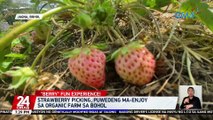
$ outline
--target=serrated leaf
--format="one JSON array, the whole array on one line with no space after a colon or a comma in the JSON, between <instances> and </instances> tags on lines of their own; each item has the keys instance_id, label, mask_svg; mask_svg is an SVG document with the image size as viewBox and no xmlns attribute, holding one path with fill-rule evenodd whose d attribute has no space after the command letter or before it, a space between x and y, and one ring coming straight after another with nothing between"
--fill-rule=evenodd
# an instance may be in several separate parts
<instances>
[{"instance_id":1,"label":"serrated leaf","mask_svg":"<svg viewBox=\"0 0 213 120\"><path fill-rule=\"evenodd\" d=\"M94 19L96 24L108 25L112 25L114 24L113 19L114 21L114 17L116 13L116 11L111 1L106 0L104 1L97 1L95 5L91 8L89 8L93 10L91 14L92 18Z\"/></svg>"},{"instance_id":2,"label":"serrated leaf","mask_svg":"<svg viewBox=\"0 0 213 120\"><path fill-rule=\"evenodd\" d=\"M10 85L9 89L14 89L12 88L16 89L19 88L24 85L26 84L27 80L35 78L37 76L35 71L34 71L29 67L22 67L20 68L16 69L18 70L11 70L4 73L6 74L10 74L8 75L12 76L12 83Z\"/></svg>"},{"instance_id":3,"label":"serrated leaf","mask_svg":"<svg viewBox=\"0 0 213 120\"><path fill-rule=\"evenodd\" d=\"M107 12L107 16L105 20L106 24L109 25L113 25L114 22L113 22L115 14L116 14L116 11L111 2L112 1L106 1L108 0L104 1L104 4L103 2L102 6L105 10Z\"/></svg>"}]
</instances>

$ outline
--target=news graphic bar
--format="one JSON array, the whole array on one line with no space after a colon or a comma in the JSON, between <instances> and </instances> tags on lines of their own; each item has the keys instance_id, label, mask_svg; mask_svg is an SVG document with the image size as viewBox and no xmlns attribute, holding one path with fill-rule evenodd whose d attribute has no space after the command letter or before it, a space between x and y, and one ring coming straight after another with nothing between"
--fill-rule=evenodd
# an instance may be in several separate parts
<instances>
[{"instance_id":1,"label":"news graphic bar","mask_svg":"<svg viewBox=\"0 0 213 120\"><path fill-rule=\"evenodd\" d=\"M177 97L138 97L134 96L128 97L113 97L109 96L101 97L73 97L57 96L53 97L52 95L51 97L37 96L35 102L33 110L55 110L59 109L63 110L76 109L84 109L88 110L89 109L93 110L98 109L122 109L126 110L137 109L175 109L176 107L177 101Z\"/></svg>"},{"instance_id":2,"label":"news graphic bar","mask_svg":"<svg viewBox=\"0 0 213 120\"><path fill-rule=\"evenodd\" d=\"M61 109L59 110L80 109L84 109L88 110L89 109L93 110L98 109L129 109L160 109L175 109L177 102L177 97L150 97L126 96L119 97L109 96L105 96L107 95L107 91L89 90L71 90L69 91L65 90L57 91L51 90L53 91L37 91L35 97L30 101L35 104L31 105L31 109L36 110L54 110Z\"/></svg>"},{"instance_id":3,"label":"news graphic bar","mask_svg":"<svg viewBox=\"0 0 213 120\"><path fill-rule=\"evenodd\" d=\"M18 115L35 114L76 114L87 113L91 114L95 113L95 114L99 113L110 114L129 114L127 113L134 114L209 114L213 113L213 110L175 110L176 108L178 97L174 96L170 97L138 96L125 96L119 97L111 96L107 96L107 91L89 90L61 90L63 91L57 90L49 90L47 91L43 90L41 91L36 91L35 95L29 95L31 96L23 95L16 95L13 102L12 111L0 111L1 113L8 114L10 113Z\"/></svg>"}]
</instances>

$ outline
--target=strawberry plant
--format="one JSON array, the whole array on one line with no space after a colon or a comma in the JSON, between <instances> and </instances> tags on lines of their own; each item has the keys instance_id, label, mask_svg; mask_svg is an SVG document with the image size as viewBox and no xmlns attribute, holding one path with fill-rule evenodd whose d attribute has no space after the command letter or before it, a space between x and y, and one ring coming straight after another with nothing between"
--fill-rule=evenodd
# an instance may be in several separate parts
<instances>
[{"instance_id":1,"label":"strawberry plant","mask_svg":"<svg viewBox=\"0 0 213 120\"><path fill-rule=\"evenodd\" d=\"M12 77L12 82L9 87L9 89L17 89L22 90L26 88L24 87L28 87L30 88L35 87L36 83L36 76L37 78L36 72L31 69L28 67L15 67L17 68L13 68L13 70L10 70L4 73L6 75Z\"/></svg>"},{"instance_id":2,"label":"strawberry plant","mask_svg":"<svg viewBox=\"0 0 213 120\"><path fill-rule=\"evenodd\" d=\"M27 89L32 93L38 89L50 90L51 89L108 89L111 96L124 95L130 95L134 96L141 95L177 95L177 86L181 84L204 84L207 91L213 91L210 84L212 81L212 24L212 13L211 4L197 0L186 0L182 2L175 0L71 0L32 0L33 6L30 7L37 13L42 14L42 19L36 19L24 21L17 21L11 26L7 32L0 33L0 87L6 89L13 95L17 93L24 93ZM193 12L194 9L198 10L193 19L180 19L174 17L175 12Z\"/></svg>"}]
</instances>

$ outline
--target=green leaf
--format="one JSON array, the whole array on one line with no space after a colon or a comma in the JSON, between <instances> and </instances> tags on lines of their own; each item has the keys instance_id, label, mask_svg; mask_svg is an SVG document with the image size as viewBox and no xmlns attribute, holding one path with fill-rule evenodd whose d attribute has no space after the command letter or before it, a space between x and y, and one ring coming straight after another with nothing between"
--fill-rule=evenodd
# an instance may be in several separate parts
<instances>
[{"instance_id":1,"label":"green leaf","mask_svg":"<svg viewBox=\"0 0 213 120\"><path fill-rule=\"evenodd\" d=\"M59 0L62 2L67 5L70 5L79 6L79 2L83 2L81 1L79 1L75 0L77 1L73 0Z\"/></svg>"},{"instance_id":2,"label":"green leaf","mask_svg":"<svg viewBox=\"0 0 213 120\"><path fill-rule=\"evenodd\" d=\"M7 57L19 59L26 59L27 57L27 55L16 53L11 53L4 56Z\"/></svg>"},{"instance_id":3,"label":"green leaf","mask_svg":"<svg viewBox=\"0 0 213 120\"><path fill-rule=\"evenodd\" d=\"M36 75L35 70L34 72L31 68L27 67L23 67L19 69L22 73L23 75L28 76L35 76Z\"/></svg>"},{"instance_id":4,"label":"green leaf","mask_svg":"<svg viewBox=\"0 0 213 120\"><path fill-rule=\"evenodd\" d=\"M172 3L172 0L156 0L156 4L155 8L160 8L168 5Z\"/></svg>"},{"instance_id":5,"label":"green leaf","mask_svg":"<svg viewBox=\"0 0 213 120\"><path fill-rule=\"evenodd\" d=\"M11 58L6 58L5 55L10 53L10 48L8 48L10 47L6 48L0 52L0 71L4 72L8 70L11 66L12 62L13 64L13 59Z\"/></svg>"},{"instance_id":6,"label":"green leaf","mask_svg":"<svg viewBox=\"0 0 213 120\"><path fill-rule=\"evenodd\" d=\"M107 17L106 17L105 21L107 25L113 25L114 23L114 19L116 12L116 10L113 6L111 2L112 1L109 1L105 0L102 6L103 6L103 7L107 13Z\"/></svg>"},{"instance_id":7,"label":"green leaf","mask_svg":"<svg viewBox=\"0 0 213 120\"><path fill-rule=\"evenodd\" d=\"M145 5L150 7L153 8L156 6L156 0L144 0L144 3Z\"/></svg>"},{"instance_id":8,"label":"green leaf","mask_svg":"<svg viewBox=\"0 0 213 120\"><path fill-rule=\"evenodd\" d=\"M134 2L138 1L136 0L123 0L124 3L128 4Z\"/></svg>"},{"instance_id":9,"label":"green leaf","mask_svg":"<svg viewBox=\"0 0 213 120\"><path fill-rule=\"evenodd\" d=\"M12 41L11 46L11 47L15 47L14 46L21 43L21 40L18 38L16 38L16 39Z\"/></svg>"},{"instance_id":10,"label":"green leaf","mask_svg":"<svg viewBox=\"0 0 213 120\"><path fill-rule=\"evenodd\" d=\"M0 63L0 70L1 72L5 72L5 71L9 70L12 65L13 61L12 59L7 59L1 62Z\"/></svg>"},{"instance_id":11,"label":"green leaf","mask_svg":"<svg viewBox=\"0 0 213 120\"><path fill-rule=\"evenodd\" d=\"M12 76L12 83L10 85L9 89L16 89L18 88L23 89L22 86L23 88L26 84L27 80L33 80L29 82L31 82L35 83L35 79L37 75L36 72L29 67L21 67L17 68L17 70L11 70L4 73L7 74L11 76Z\"/></svg>"},{"instance_id":12,"label":"green leaf","mask_svg":"<svg viewBox=\"0 0 213 120\"><path fill-rule=\"evenodd\" d=\"M107 13L106 9L105 9L101 6L99 6L96 10L95 14L96 12L95 17L97 17L99 21L105 21L107 16Z\"/></svg>"},{"instance_id":13,"label":"green leaf","mask_svg":"<svg viewBox=\"0 0 213 120\"><path fill-rule=\"evenodd\" d=\"M29 78L30 77L23 76L19 78L18 76L15 80L14 78L8 89L16 89L23 85Z\"/></svg>"},{"instance_id":14,"label":"green leaf","mask_svg":"<svg viewBox=\"0 0 213 120\"><path fill-rule=\"evenodd\" d=\"M146 6L157 9L161 9L160 8L165 6L171 4L173 0L143 0L143 4Z\"/></svg>"},{"instance_id":15,"label":"green leaf","mask_svg":"<svg viewBox=\"0 0 213 120\"><path fill-rule=\"evenodd\" d=\"M5 58L5 55L10 53L10 48L6 48L0 52L0 62L3 62Z\"/></svg>"},{"instance_id":16,"label":"green leaf","mask_svg":"<svg viewBox=\"0 0 213 120\"><path fill-rule=\"evenodd\" d=\"M198 7L199 11L198 18L213 32L213 13L208 9L206 8L208 7L202 6L204 7L200 6L199 5L199 9Z\"/></svg>"},{"instance_id":17,"label":"green leaf","mask_svg":"<svg viewBox=\"0 0 213 120\"><path fill-rule=\"evenodd\" d=\"M113 25L113 22L116 11L112 4L112 2L108 0L103 1L102 2L100 1L96 2L96 3L92 8L88 8L93 10L91 14L92 18L94 19L95 23L101 25L99 24L104 25Z\"/></svg>"},{"instance_id":18,"label":"green leaf","mask_svg":"<svg viewBox=\"0 0 213 120\"><path fill-rule=\"evenodd\" d=\"M195 12L196 17L203 23L212 31L213 31L213 14L210 10L208 5L200 0L186 0L186 1L182 3L181 7L181 11L186 12Z\"/></svg>"},{"instance_id":19,"label":"green leaf","mask_svg":"<svg viewBox=\"0 0 213 120\"><path fill-rule=\"evenodd\" d=\"M14 79L18 77L22 76L22 72L18 70L17 71L13 70L9 70L11 71L7 71L6 74L7 74L14 77Z\"/></svg>"},{"instance_id":20,"label":"green leaf","mask_svg":"<svg viewBox=\"0 0 213 120\"><path fill-rule=\"evenodd\" d=\"M16 77L20 76L18 77L23 76L34 76L37 74L29 67L17 67L17 70L11 70L6 72L6 74L8 74L12 76Z\"/></svg>"},{"instance_id":21,"label":"green leaf","mask_svg":"<svg viewBox=\"0 0 213 120\"><path fill-rule=\"evenodd\" d=\"M71 0L63 0L64 3L68 5L71 4Z\"/></svg>"}]
</instances>

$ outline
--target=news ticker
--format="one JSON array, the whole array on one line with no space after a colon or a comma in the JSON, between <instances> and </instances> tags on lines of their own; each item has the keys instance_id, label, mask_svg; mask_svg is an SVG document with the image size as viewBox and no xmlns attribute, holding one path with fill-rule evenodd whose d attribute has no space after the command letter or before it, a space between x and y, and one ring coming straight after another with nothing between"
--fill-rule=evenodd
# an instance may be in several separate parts
<instances>
[{"instance_id":1,"label":"news ticker","mask_svg":"<svg viewBox=\"0 0 213 120\"><path fill-rule=\"evenodd\" d=\"M213 114L213 110L0 110L0 114L14 114L19 115L42 114L207 114L211 115Z\"/></svg>"},{"instance_id":2,"label":"news ticker","mask_svg":"<svg viewBox=\"0 0 213 120\"><path fill-rule=\"evenodd\" d=\"M18 95L14 96L12 107L12 111L1 111L0 113L8 114L6 112L14 114L57 114L64 113L62 114L69 113L131 113L140 114L138 113L151 114L180 114L189 113L188 111L180 111L175 110L176 108L178 97L174 96L161 97L151 96L119 96L121 97L113 96L107 96L107 91L99 90L49 90L47 91L45 90L35 91L35 95ZM190 112L191 114L196 113L209 114L213 111L199 111L194 110Z\"/></svg>"}]
</instances>

